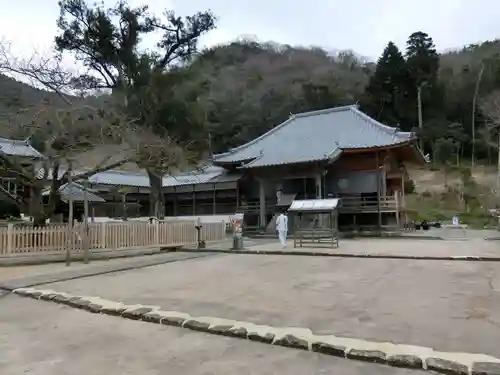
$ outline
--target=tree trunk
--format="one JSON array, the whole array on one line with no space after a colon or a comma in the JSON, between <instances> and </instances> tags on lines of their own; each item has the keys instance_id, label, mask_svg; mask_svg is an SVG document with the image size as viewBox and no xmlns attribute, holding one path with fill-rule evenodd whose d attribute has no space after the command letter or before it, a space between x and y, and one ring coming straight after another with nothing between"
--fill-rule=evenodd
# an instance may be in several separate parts
<instances>
[{"instance_id":1,"label":"tree trunk","mask_svg":"<svg viewBox=\"0 0 500 375\"><path fill-rule=\"evenodd\" d=\"M475 134L475 121L476 105L481 81L484 70L484 62L483 64L482 62L480 71L478 75L478 79L477 79L474 93L472 107L472 122L471 126L472 132L472 156L471 154L472 159L471 159L473 168L475 165L475 145L476 141Z\"/></svg>"},{"instance_id":2,"label":"tree trunk","mask_svg":"<svg viewBox=\"0 0 500 375\"><path fill-rule=\"evenodd\" d=\"M163 219L164 217L165 206L164 197L162 189L162 176L156 173L152 169L147 169L147 171L150 183L150 216L155 217L159 219Z\"/></svg>"},{"instance_id":3,"label":"tree trunk","mask_svg":"<svg viewBox=\"0 0 500 375\"><path fill-rule=\"evenodd\" d=\"M30 189L29 213L33 218L33 226L45 226L46 220L49 216L46 211L42 195L42 188L33 185Z\"/></svg>"}]
</instances>

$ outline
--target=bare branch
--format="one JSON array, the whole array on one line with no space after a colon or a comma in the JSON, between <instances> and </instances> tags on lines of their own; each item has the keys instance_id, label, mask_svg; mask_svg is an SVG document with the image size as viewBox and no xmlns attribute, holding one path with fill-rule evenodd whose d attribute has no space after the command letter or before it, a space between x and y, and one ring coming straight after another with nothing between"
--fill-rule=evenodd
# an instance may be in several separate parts
<instances>
[{"instance_id":1,"label":"bare branch","mask_svg":"<svg viewBox=\"0 0 500 375\"><path fill-rule=\"evenodd\" d=\"M172 171L182 169L188 165L192 158L192 153L188 147L182 147L174 138L169 136L166 132L162 134L150 128L143 127L128 133L129 141L131 145L137 152L135 160L139 167L151 170L157 175L162 176Z\"/></svg>"},{"instance_id":2,"label":"bare branch","mask_svg":"<svg viewBox=\"0 0 500 375\"><path fill-rule=\"evenodd\" d=\"M4 74L21 76L29 81L34 86L42 87L56 93L66 104L71 105L72 101L68 91L73 88L71 84L74 77L73 74L64 69L59 58L51 57L44 57L35 53L30 59L20 59L15 57L10 50L10 43L4 41L0 41L0 73Z\"/></svg>"},{"instance_id":3,"label":"bare branch","mask_svg":"<svg viewBox=\"0 0 500 375\"><path fill-rule=\"evenodd\" d=\"M488 118L490 123L490 127L496 127L500 126L500 90L498 90L493 92L489 95L481 100L480 105L481 110L484 115Z\"/></svg>"}]
</instances>

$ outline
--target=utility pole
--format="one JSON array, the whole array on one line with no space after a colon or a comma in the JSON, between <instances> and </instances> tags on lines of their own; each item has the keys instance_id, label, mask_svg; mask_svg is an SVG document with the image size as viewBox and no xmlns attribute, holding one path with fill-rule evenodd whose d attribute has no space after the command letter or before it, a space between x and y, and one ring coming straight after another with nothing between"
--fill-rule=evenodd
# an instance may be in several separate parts
<instances>
[{"instance_id":1,"label":"utility pole","mask_svg":"<svg viewBox=\"0 0 500 375\"><path fill-rule=\"evenodd\" d=\"M422 135L423 129L422 107L421 94L421 90L425 83L421 83L418 87L417 91L417 95L418 115L418 124L420 132L419 142L419 146L421 151L424 152L424 147Z\"/></svg>"},{"instance_id":2,"label":"utility pole","mask_svg":"<svg viewBox=\"0 0 500 375\"><path fill-rule=\"evenodd\" d=\"M475 90L473 98L472 111L472 122L471 126L472 132L472 154L471 158L472 158L471 162L473 168L475 165L475 118L477 98L479 91L480 85L484 71L485 66L483 61L482 65L481 63L481 68L479 72L477 81L476 82Z\"/></svg>"},{"instance_id":3,"label":"utility pole","mask_svg":"<svg viewBox=\"0 0 500 375\"><path fill-rule=\"evenodd\" d=\"M85 233L84 256L84 262L85 264L89 263L90 242L89 233L89 228L88 221L89 213L88 190L88 184L86 179L84 182L84 229Z\"/></svg>"},{"instance_id":4,"label":"utility pole","mask_svg":"<svg viewBox=\"0 0 500 375\"><path fill-rule=\"evenodd\" d=\"M66 266L70 266L71 262L71 253L73 245L73 203L72 180L72 165L71 160L68 164L68 174L67 189L69 194L68 199L68 205L69 209L68 216L68 242L66 248Z\"/></svg>"}]
</instances>

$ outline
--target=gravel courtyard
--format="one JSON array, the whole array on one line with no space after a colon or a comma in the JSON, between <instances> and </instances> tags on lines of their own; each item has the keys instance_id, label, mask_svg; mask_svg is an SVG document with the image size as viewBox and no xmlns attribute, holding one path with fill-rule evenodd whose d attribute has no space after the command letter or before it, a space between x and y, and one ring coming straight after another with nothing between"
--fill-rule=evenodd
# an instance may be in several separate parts
<instances>
[{"instance_id":1,"label":"gravel courtyard","mask_svg":"<svg viewBox=\"0 0 500 375\"><path fill-rule=\"evenodd\" d=\"M409 239L383 238L376 238L368 239L364 238L352 239L339 239L340 247L333 249L327 246L314 246L306 245L302 248L293 249L293 238L287 241L288 246L285 250L292 252L298 250L309 251L307 250L337 253L378 255L397 256L447 257L454 256L462 257L465 256L500 257L500 245L499 241L489 241L470 235L470 239L466 241L458 240L447 240ZM282 250L281 246L278 240L273 241L268 239L261 243L256 242L245 247L249 250Z\"/></svg>"},{"instance_id":2,"label":"gravel courtyard","mask_svg":"<svg viewBox=\"0 0 500 375\"><path fill-rule=\"evenodd\" d=\"M183 311L196 316L210 316L248 321L267 325L310 327L313 332L380 341L428 346L438 350L479 353L500 356L500 284L500 262L427 261L250 255L218 255L204 258L46 285L46 288L82 295L97 296L130 304L158 305L165 310Z\"/></svg>"},{"instance_id":3,"label":"gravel courtyard","mask_svg":"<svg viewBox=\"0 0 500 375\"><path fill-rule=\"evenodd\" d=\"M246 340L239 340L195 332L183 329L101 315L90 314L80 310L54 304L22 298L14 295L0 297L0 374L65 375L157 375L161 374L182 375L231 375L235 374L250 375L322 374L365 375L376 373L383 375L400 375L423 374L423 371L400 369L387 366L349 360L302 351L264 345Z\"/></svg>"}]
</instances>

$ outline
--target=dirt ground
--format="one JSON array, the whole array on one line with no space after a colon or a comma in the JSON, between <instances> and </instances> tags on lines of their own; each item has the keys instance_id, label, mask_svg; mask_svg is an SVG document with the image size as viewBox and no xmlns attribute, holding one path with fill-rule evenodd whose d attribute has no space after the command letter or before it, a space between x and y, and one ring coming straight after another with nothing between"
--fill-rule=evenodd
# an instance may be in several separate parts
<instances>
[{"instance_id":1,"label":"dirt ground","mask_svg":"<svg viewBox=\"0 0 500 375\"><path fill-rule=\"evenodd\" d=\"M118 258L116 259L93 261L89 264L85 264L82 262L74 262L68 267L63 263L53 263L34 265L11 266L7 267L0 267L0 282L26 277L49 274L70 270L77 270L90 269L96 266L105 264L109 265L126 264L130 260L125 258Z\"/></svg>"},{"instance_id":2,"label":"dirt ground","mask_svg":"<svg viewBox=\"0 0 500 375\"><path fill-rule=\"evenodd\" d=\"M181 375L227 375L240 374L244 375L327 374L360 375L367 374L398 375L423 374L422 371L400 369L386 366L343 359L296 350L277 347L246 341L205 334L184 329L164 326L102 315L96 315L54 304L8 295L0 299L0 374L63 375L158 375L162 374Z\"/></svg>"},{"instance_id":3,"label":"dirt ground","mask_svg":"<svg viewBox=\"0 0 500 375\"><path fill-rule=\"evenodd\" d=\"M270 325L309 327L315 332L371 340L427 346L446 351L482 353L500 356L500 277L500 263L490 262L426 261L251 255L220 255L211 257L130 271L52 284L48 288L80 295L91 295L132 304L160 305L162 309L182 311L197 316L210 316L241 320Z\"/></svg>"},{"instance_id":4,"label":"dirt ground","mask_svg":"<svg viewBox=\"0 0 500 375\"><path fill-rule=\"evenodd\" d=\"M320 247L316 246L306 245L302 248L297 248L297 250L308 250L315 251L320 250L330 252L357 254L388 255L403 256L484 256L500 257L500 241L485 241L484 239L472 236L470 240L463 241L416 239L398 239L394 238L386 239L381 238L339 239L339 248L333 249L327 246ZM250 250L282 250L281 245L277 239L275 241L269 240L260 244L245 246ZM287 250L294 252L293 239L289 238L287 242Z\"/></svg>"}]
</instances>

